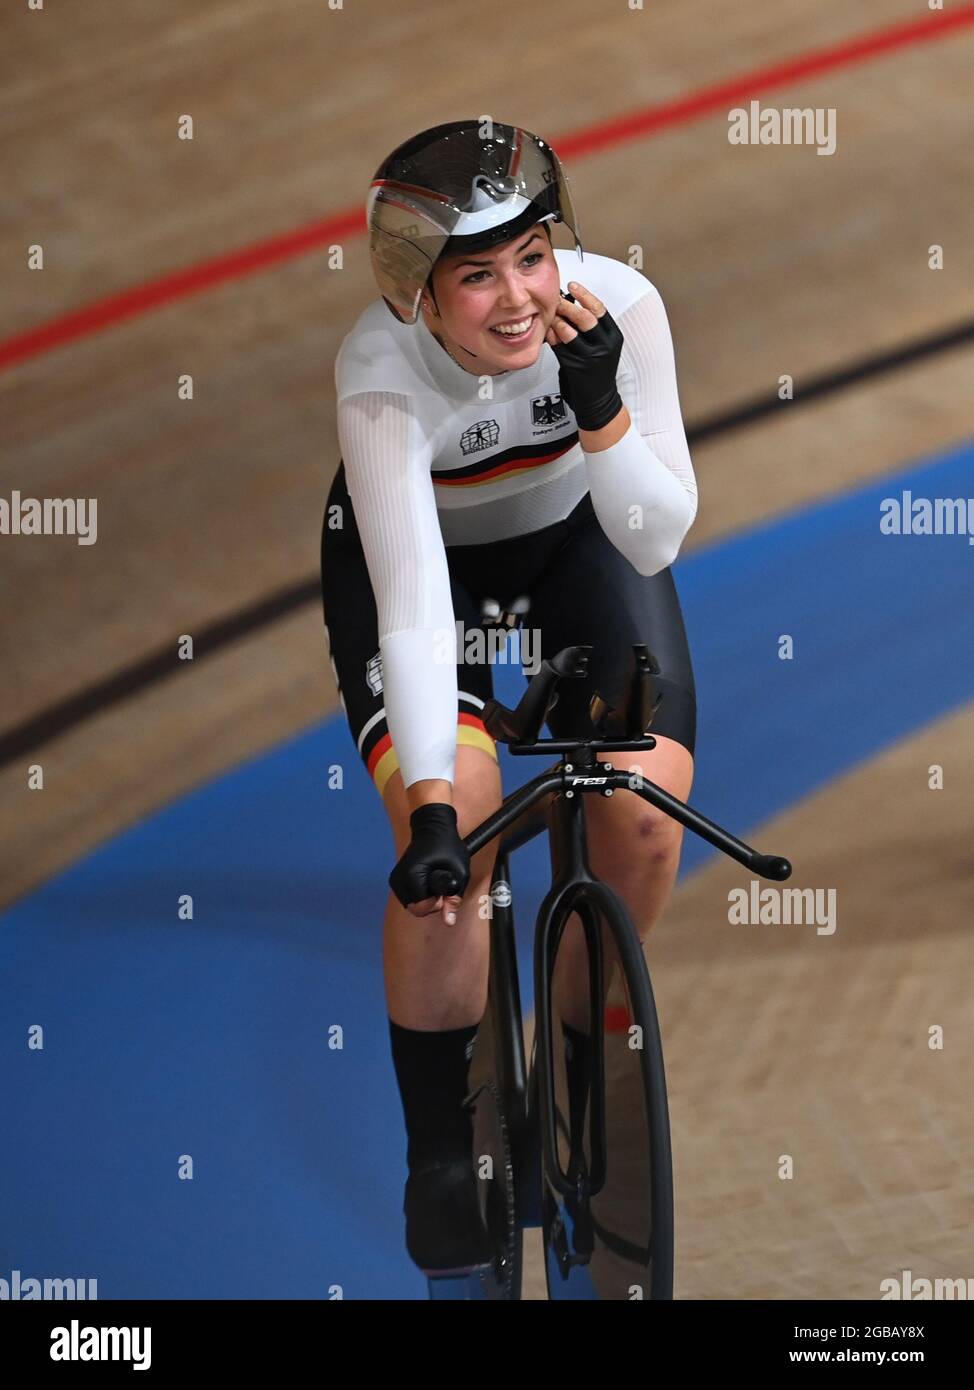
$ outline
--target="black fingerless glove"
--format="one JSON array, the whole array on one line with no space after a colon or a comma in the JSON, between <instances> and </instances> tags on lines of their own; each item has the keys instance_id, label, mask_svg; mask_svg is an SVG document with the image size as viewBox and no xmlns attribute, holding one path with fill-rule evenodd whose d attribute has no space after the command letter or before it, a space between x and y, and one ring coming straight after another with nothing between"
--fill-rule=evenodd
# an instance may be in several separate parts
<instances>
[{"instance_id":1,"label":"black fingerless glove","mask_svg":"<svg viewBox=\"0 0 974 1390\"><path fill-rule=\"evenodd\" d=\"M389 886L403 906L438 896L462 896L469 883L470 871L469 853L458 832L456 811L453 806L442 803L430 803L417 808L410 814L411 842L388 878ZM438 869L451 875L455 885L444 893L442 888L433 888L429 878Z\"/></svg>"},{"instance_id":2,"label":"black fingerless glove","mask_svg":"<svg viewBox=\"0 0 974 1390\"><path fill-rule=\"evenodd\" d=\"M574 413L578 427L584 430L597 430L610 423L624 405L615 383L624 337L607 309L591 329L578 333L571 342L560 342L551 346L560 364L559 379L562 396ZM563 298L576 303L574 296L562 293Z\"/></svg>"}]
</instances>

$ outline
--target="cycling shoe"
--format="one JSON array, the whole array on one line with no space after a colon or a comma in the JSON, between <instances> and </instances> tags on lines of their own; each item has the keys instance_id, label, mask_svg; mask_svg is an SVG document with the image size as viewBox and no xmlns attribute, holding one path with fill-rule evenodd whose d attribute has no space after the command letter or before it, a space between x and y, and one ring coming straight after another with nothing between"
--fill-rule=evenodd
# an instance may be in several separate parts
<instances>
[{"instance_id":1,"label":"cycling shoe","mask_svg":"<svg viewBox=\"0 0 974 1390\"><path fill-rule=\"evenodd\" d=\"M429 1277L453 1277L485 1270L492 1264L490 1238L481 1212L477 1180L469 1156L426 1163L411 1171L406 1183L403 1209L406 1217L406 1248L412 1260Z\"/></svg>"}]
</instances>

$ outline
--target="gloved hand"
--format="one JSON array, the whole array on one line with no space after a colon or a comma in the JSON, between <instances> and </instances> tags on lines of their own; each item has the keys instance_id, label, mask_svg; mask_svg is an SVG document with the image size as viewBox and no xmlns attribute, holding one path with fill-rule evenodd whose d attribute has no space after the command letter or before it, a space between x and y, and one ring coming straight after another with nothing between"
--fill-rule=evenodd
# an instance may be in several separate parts
<instances>
[{"instance_id":1,"label":"gloved hand","mask_svg":"<svg viewBox=\"0 0 974 1390\"><path fill-rule=\"evenodd\" d=\"M454 910L469 883L470 863L468 851L458 832L455 807L442 803L429 803L416 808L410 815L411 841L388 878L389 885L402 905L432 903L441 896L454 900ZM435 885L429 880L437 870L452 876L452 885ZM430 906L424 916L437 909Z\"/></svg>"},{"instance_id":2,"label":"gloved hand","mask_svg":"<svg viewBox=\"0 0 974 1390\"><path fill-rule=\"evenodd\" d=\"M593 327L583 331L576 328L576 336L569 342L549 343L559 362L559 379L561 394L574 413L579 429L598 430L611 422L624 404L615 384L624 337L608 310L604 308ZM575 297L562 291L562 298L572 304L581 303ZM566 314L565 321L572 322Z\"/></svg>"}]
</instances>

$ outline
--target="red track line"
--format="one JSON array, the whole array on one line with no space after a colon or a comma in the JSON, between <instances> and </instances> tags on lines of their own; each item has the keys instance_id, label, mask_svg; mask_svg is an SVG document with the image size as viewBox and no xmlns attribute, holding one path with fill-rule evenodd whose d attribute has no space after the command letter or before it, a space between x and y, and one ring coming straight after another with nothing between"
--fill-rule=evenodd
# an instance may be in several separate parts
<instances>
[{"instance_id":1,"label":"red track line","mask_svg":"<svg viewBox=\"0 0 974 1390\"><path fill-rule=\"evenodd\" d=\"M931 14L881 30L708 87L686 96L551 142L561 157L577 156L643 136L706 114L734 102L747 100L762 92L808 77L870 59L911 44L942 38L948 32L974 25L974 4L969 3L936 18Z\"/></svg>"},{"instance_id":2,"label":"red track line","mask_svg":"<svg viewBox=\"0 0 974 1390\"><path fill-rule=\"evenodd\" d=\"M347 210L329 218L166 275L103 299L0 342L0 370L4 369L164 305L245 276L365 230L364 212ZM974 25L974 3L967 3L949 12L935 12L702 89L687 96L550 141L562 158L576 157L642 137L803 78L847 66L917 43L942 38L950 32Z\"/></svg>"},{"instance_id":3,"label":"red track line","mask_svg":"<svg viewBox=\"0 0 974 1390\"><path fill-rule=\"evenodd\" d=\"M174 301L211 288L223 282L255 273L275 263L334 242L343 235L365 230L364 212L345 212L327 219L171 273L93 303L0 343L0 370L6 367Z\"/></svg>"}]
</instances>

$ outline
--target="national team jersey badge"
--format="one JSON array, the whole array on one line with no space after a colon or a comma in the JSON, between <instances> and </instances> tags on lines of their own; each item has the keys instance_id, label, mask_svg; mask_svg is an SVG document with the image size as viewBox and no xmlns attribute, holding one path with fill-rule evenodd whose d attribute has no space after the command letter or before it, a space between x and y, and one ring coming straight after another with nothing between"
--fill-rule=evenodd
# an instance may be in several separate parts
<instances>
[{"instance_id":1,"label":"national team jersey badge","mask_svg":"<svg viewBox=\"0 0 974 1390\"><path fill-rule=\"evenodd\" d=\"M535 398L531 400L532 420L532 425L551 425L567 418L566 405L561 395L557 394Z\"/></svg>"},{"instance_id":2,"label":"national team jersey badge","mask_svg":"<svg viewBox=\"0 0 974 1390\"><path fill-rule=\"evenodd\" d=\"M484 420L476 423L463 432L460 439L461 452L466 455L493 447L499 442L499 426L496 420Z\"/></svg>"}]
</instances>

